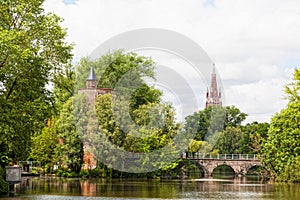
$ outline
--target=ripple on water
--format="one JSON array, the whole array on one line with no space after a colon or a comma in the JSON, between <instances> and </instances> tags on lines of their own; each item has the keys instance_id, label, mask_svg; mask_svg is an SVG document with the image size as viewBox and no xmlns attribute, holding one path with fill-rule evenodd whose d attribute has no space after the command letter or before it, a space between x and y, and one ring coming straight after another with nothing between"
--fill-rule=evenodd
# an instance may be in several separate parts
<instances>
[{"instance_id":1,"label":"ripple on water","mask_svg":"<svg viewBox=\"0 0 300 200\"><path fill-rule=\"evenodd\" d=\"M188 192L181 196L180 199L190 199L209 200L215 200L226 199L230 200L234 199L245 200L264 200L270 199L267 195L263 193L253 192Z\"/></svg>"}]
</instances>

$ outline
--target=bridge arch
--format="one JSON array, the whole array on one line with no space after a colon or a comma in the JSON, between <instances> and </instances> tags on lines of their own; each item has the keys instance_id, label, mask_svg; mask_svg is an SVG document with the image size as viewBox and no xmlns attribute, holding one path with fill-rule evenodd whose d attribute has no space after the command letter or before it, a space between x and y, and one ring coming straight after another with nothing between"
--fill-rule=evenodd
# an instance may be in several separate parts
<instances>
[{"instance_id":1,"label":"bridge arch","mask_svg":"<svg viewBox=\"0 0 300 200\"><path fill-rule=\"evenodd\" d=\"M225 163L221 164L219 164L216 166L215 167L212 171L211 175L213 176L216 175L226 176L227 175L231 176L235 176L237 173L233 167Z\"/></svg>"},{"instance_id":2,"label":"bridge arch","mask_svg":"<svg viewBox=\"0 0 300 200\"><path fill-rule=\"evenodd\" d=\"M252 169L258 168L259 170L259 168L263 169L267 169L261 164L252 164L254 165L249 165L246 171L246 175L247 174L253 170L253 171L257 171Z\"/></svg>"},{"instance_id":3,"label":"bridge arch","mask_svg":"<svg viewBox=\"0 0 300 200\"><path fill-rule=\"evenodd\" d=\"M254 164L252 165L247 166L247 171L248 171L254 168L261 167L261 165Z\"/></svg>"}]
</instances>

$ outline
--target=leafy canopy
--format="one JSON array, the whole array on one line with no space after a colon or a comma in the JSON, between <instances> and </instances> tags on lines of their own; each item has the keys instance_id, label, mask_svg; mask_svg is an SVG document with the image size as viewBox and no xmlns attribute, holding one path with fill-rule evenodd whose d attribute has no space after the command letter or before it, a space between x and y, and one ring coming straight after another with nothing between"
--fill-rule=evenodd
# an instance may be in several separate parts
<instances>
[{"instance_id":1,"label":"leafy canopy","mask_svg":"<svg viewBox=\"0 0 300 200\"><path fill-rule=\"evenodd\" d=\"M300 72L297 68L294 73L294 77L293 82L286 87L286 92L289 102L286 108L280 111L280 113L275 114L271 121L270 127L267 138L263 145L263 149L262 153L264 157L263 161L270 170L272 175L279 181L300 181L299 171L300 171L299 163L300 157L300 101L299 94L300 90L299 86L300 78Z\"/></svg>"},{"instance_id":2,"label":"leafy canopy","mask_svg":"<svg viewBox=\"0 0 300 200\"><path fill-rule=\"evenodd\" d=\"M211 106L186 117L185 130L187 134L194 134L196 140L203 141L207 140L213 133L222 131L224 129L229 126L233 127L240 126L245 119L247 115L234 106L219 107Z\"/></svg>"},{"instance_id":3,"label":"leafy canopy","mask_svg":"<svg viewBox=\"0 0 300 200\"><path fill-rule=\"evenodd\" d=\"M57 15L50 13L45 13L42 6L44 0L5 0L0 2L0 92L0 133L1 137L0 148L4 150L0 152L0 157L5 156L6 160L1 160L1 165L10 160L22 160L27 158L30 147L30 139L34 132L39 132L44 125L44 120L49 117L51 111L52 93L47 89L47 85L52 81L54 76L60 71L59 68L69 62L72 57L71 52L72 46L65 42L66 32L59 24L62 20Z\"/></svg>"}]
</instances>

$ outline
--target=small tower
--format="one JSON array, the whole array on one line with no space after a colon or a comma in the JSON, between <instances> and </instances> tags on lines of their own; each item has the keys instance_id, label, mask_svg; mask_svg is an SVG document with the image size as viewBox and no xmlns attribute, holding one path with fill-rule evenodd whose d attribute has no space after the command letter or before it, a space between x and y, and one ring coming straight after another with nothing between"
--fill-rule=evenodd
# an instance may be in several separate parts
<instances>
[{"instance_id":1,"label":"small tower","mask_svg":"<svg viewBox=\"0 0 300 200\"><path fill-rule=\"evenodd\" d=\"M213 66L213 71L211 77L211 83L209 91L207 88L206 99L206 108L208 108L210 106L222 106L221 92L222 91L218 90L216 74L215 69L215 63Z\"/></svg>"},{"instance_id":2,"label":"small tower","mask_svg":"<svg viewBox=\"0 0 300 200\"><path fill-rule=\"evenodd\" d=\"M96 89L97 87L97 83L98 81L94 71L94 69L95 68L91 67L88 77L86 79L86 89Z\"/></svg>"},{"instance_id":3,"label":"small tower","mask_svg":"<svg viewBox=\"0 0 300 200\"><path fill-rule=\"evenodd\" d=\"M85 94L88 96L89 100L90 103L94 105L96 98L98 95L110 93L112 92L112 89L108 88L97 88L98 82L98 80L93 67L92 68L91 66L90 71L86 79L86 88L82 88L78 90L78 94Z\"/></svg>"},{"instance_id":4,"label":"small tower","mask_svg":"<svg viewBox=\"0 0 300 200\"><path fill-rule=\"evenodd\" d=\"M98 82L98 80L93 67L91 67L90 70L89 74L86 79L86 88L82 88L78 90L78 94L86 94L89 99L89 106L93 109L95 105L96 100L98 95L109 94L107 93L112 93L112 89L108 88L97 88ZM92 169L96 168L97 164L97 162L95 156L88 150L90 146L89 145L87 142L84 142L83 146L84 150L84 158L83 156L84 162L83 169Z\"/></svg>"}]
</instances>

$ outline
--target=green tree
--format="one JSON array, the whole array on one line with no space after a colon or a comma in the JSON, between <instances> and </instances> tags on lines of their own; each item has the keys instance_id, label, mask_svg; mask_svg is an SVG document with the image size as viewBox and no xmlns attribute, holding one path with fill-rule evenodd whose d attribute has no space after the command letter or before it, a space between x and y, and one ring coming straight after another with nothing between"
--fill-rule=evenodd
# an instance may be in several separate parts
<instances>
[{"instance_id":1,"label":"green tree","mask_svg":"<svg viewBox=\"0 0 300 200\"><path fill-rule=\"evenodd\" d=\"M242 122L246 119L247 115L247 114L242 112L237 108L234 106L226 106L225 108L224 106L225 114L225 119L224 128L229 127L227 126L235 127L240 126Z\"/></svg>"},{"instance_id":2,"label":"green tree","mask_svg":"<svg viewBox=\"0 0 300 200\"><path fill-rule=\"evenodd\" d=\"M121 149L128 152L143 153L149 153L169 145L172 145L175 137L180 126L175 121L175 113L173 108L169 105L161 103L159 104L151 103L140 105L139 108L133 111L137 121L133 121L132 119L122 118L122 113L127 111L122 109L127 106L122 105L125 101L120 101L112 103L112 94L98 95L96 107L96 112L99 124L99 130L101 134L99 134L95 137L90 137L94 141L90 142L94 145L97 144L94 153L95 155L100 154L100 157L105 157L106 162L117 162L121 155L112 153L115 151L115 145ZM145 167L149 167L149 165L164 167L167 162L156 157L157 162L149 163L149 160L154 160L154 158L147 158L143 160ZM115 111L112 106L114 103L119 109ZM104 143L103 137L107 138L107 143Z\"/></svg>"},{"instance_id":3,"label":"green tree","mask_svg":"<svg viewBox=\"0 0 300 200\"><path fill-rule=\"evenodd\" d=\"M251 123L249 125L249 123L244 126L242 126L242 132L243 132L241 141L240 142L241 147L240 148L240 153L245 154L260 154L262 149L262 145L263 141L267 138L268 128L269 130L269 124L267 123L263 123L253 122Z\"/></svg>"},{"instance_id":4,"label":"green tree","mask_svg":"<svg viewBox=\"0 0 300 200\"><path fill-rule=\"evenodd\" d=\"M5 156L11 160L23 160L27 158L30 150L30 139L34 132L40 132L44 124L44 120L50 117L51 113L51 92L47 89L47 85L59 71L60 67L68 63L72 56L71 53L72 46L65 42L66 32L59 24L62 20L54 14L44 12L43 7L43 0L5 0L0 2L0 51L1 49L0 61L0 135L6 139L1 141L0 148L6 150L0 152L1 157ZM1 166L8 162L8 160L2 160Z\"/></svg>"},{"instance_id":5,"label":"green tree","mask_svg":"<svg viewBox=\"0 0 300 200\"><path fill-rule=\"evenodd\" d=\"M77 97L73 97L68 100L64 105L61 111L58 119L56 123L57 127L57 134L59 139L55 151L56 160L60 167L66 168L73 172L78 173L80 172L83 162L83 153L84 155L83 147L83 143L76 127L76 122L74 118L73 103L73 98L78 98L80 102L84 101L83 96L79 96Z\"/></svg>"},{"instance_id":6,"label":"green tree","mask_svg":"<svg viewBox=\"0 0 300 200\"><path fill-rule=\"evenodd\" d=\"M98 96L96 109L97 115L99 122L100 130L104 132L109 140L114 144L121 146L127 151L136 152L150 152L154 150L162 147L171 142L174 137L179 129L179 125L175 121L175 113L173 109L170 105L161 104L159 108L154 103L150 103L139 106L139 109L134 110L134 113L137 117L137 121L129 123L124 123L129 127L119 127L122 119L118 119L118 118L123 110L115 111L118 113L113 113L113 108L111 107L112 101L112 96L109 94ZM136 135L139 134L139 137Z\"/></svg>"},{"instance_id":7,"label":"green tree","mask_svg":"<svg viewBox=\"0 0 300 200\"><path fill-rule=\"evenodd\" d=\"M192 140L189 146L189 152L195 152L204 153L211 152L212 148L212 146L208 143L205 141Z\"/></svg>"},{"instance_id":8,"label":"green tree","mask_svg":"<svg viewBox=\"0 0 300 200\"><path fill-rule=\"evenodd\" d=\"M300 181L300 177L298 172L300 171L299 163L300 155L300 143L299 145L300 137L300 107L299 94L300 90L299 86L300 78L300 70L296 69L294 73L294 78L293 82L286 87L286 93L289 100L287 107L276 114L272 117L270 127L267 138L263 145L263 152L262 150L263 160L264 164L270 169L271 173L277 180L282 181Z\"/></svg>"},{"instance_id":9,"label":"green tree","mask_svg":"<svg viewBox=\"0 0 300 200\"><path fill-rule=\"evenodd\" d=\"M38 134L32 138L32 143L31 150L29 158L35 161L39 161L46 172L50 172L53 167L55 163L54 159L55 149L58 142L58 137L56 131L55 119L52 119L48 120L47 124L43 129L41 134Z\"/></svg>"},{"instance_id":10,"label":"green tree","mask_svg":"<svg viewBox=\"0 0 300 200\"><path fill-rule=\"evenodd\" d=\"M62 107L67 100L73 96L74 96L74 90L75 84L74 86L75 80L75 74L74 67L70 64L69 64L62 67L62 71L54 77L53 83L54 83L53 93L54 99L55 115L58 115L60 110L62 109Z\"/></svg>"},{"instance_id":11,"label":"green tree","mask_svg":"<svg viewBox=\"0 0 300 200\"><path fill-rule=\"evenodd\" d=\"M286 97L290 102L296 102L300 101L300 93L299 95L300 87L300 71L299 69L295 69L294 73L293 82L290 84L286 85L285 89Z\"/></svg>"},{"instance_id":12,"label":"green tree","mask_svg":"<svg viewBox=\"0 0 300 200\"><path fill-rule=\"evenodd\" d=\"M58 142L57 127L56 122L61 110L63 106L73 95L73 89L74 85L75 73L71 65L67 65L62 67L62 72L56 75L53 80L54 85L53 92L53 100L54 110L53 115L47 122L45 126L41 131L41 133L37 132L35 134L32 138L31 152L29 158L30 159L41 162L43 168L45 172L49 172L53 169L53 165L56 164L54 159L55 149Z\"/></svg>"},{"instance_id":13,"label":"green tree","mask_svg":"<svg viewBox=\"0 0 300 200\"><path fill-rule=\"evenodd\" d=\"M35 161L39 161L42 165L46 172L50 172L50 171L55 163L54 162L54 151L58 141L58 139L54 125L55 122L53 121L54 119L48 121L47 126L44 127L41 134L38 134L32 138L32 143L31 150L29 158Z\"/></svg>"},{"instance_id":14,"label":"green tree","mask_svg":"<svg viewBox=\"0 0 300 200\"><path fill-rule=\"evenodd\" d=\"M78 89L85 88L85 80L89 73L91 67L94 67L95 72L99 80L98 83L98 88L109 88L114 89L119 81L123 78L125 74L129 74L133 69L139 69L138 73L136 77L139 78L145 76L149 77L154 78L154 63L151 58L143 57L145 56L140 56L133 52L126 53L122 50L115 50L117 51L110 52L104 55L97 60L93 61L86 57L82 58L76 67L76 72L75 93ZM132 79L126 82L131 84Z\"/></svg>"},{"instance_id":15,"label":"green tree","mask_svg":"<svg viewBox=\"0 0 300 200\"><path fill-rule=\"evenodd\" d=\"M185 131L189 134L195 135L195 139L199 141L204 141L207 134L208 134L208 129L210 124L211 114L210 116L211 111L211 107L207 108L209 109L205 109L202 111L195 112L194 114L190 115L185 118Z\"/></svg>"},{"instance_id":16,"label":"green tree","mask_svg":"<svg viewBox=\"0 0 300 200\"><path fill-rule=\"evenodd\" d=\"M218 150L219 153L224 154L239 154L240 152L240 141L242 137L242 131L240 127L232 127L228 126L227 128L220 133L216 145L215 143L214 149Z\"/></svg>"},{"instance_id":17,"label":"green tree","mask_svg":"<svg viewBox=\"0 0 300 200\"><path fill-rule=\"evenodd\" d=\"M239 110L239 109L233 106L219 107L210 106L191 115L186 117L185 130L187 134L194 134L196 140L203 141L209 138L209 136L217 131L219 132L229 126L235 127L240 125L245 119L247 115Z\"/></svg>"}]
</instances>

